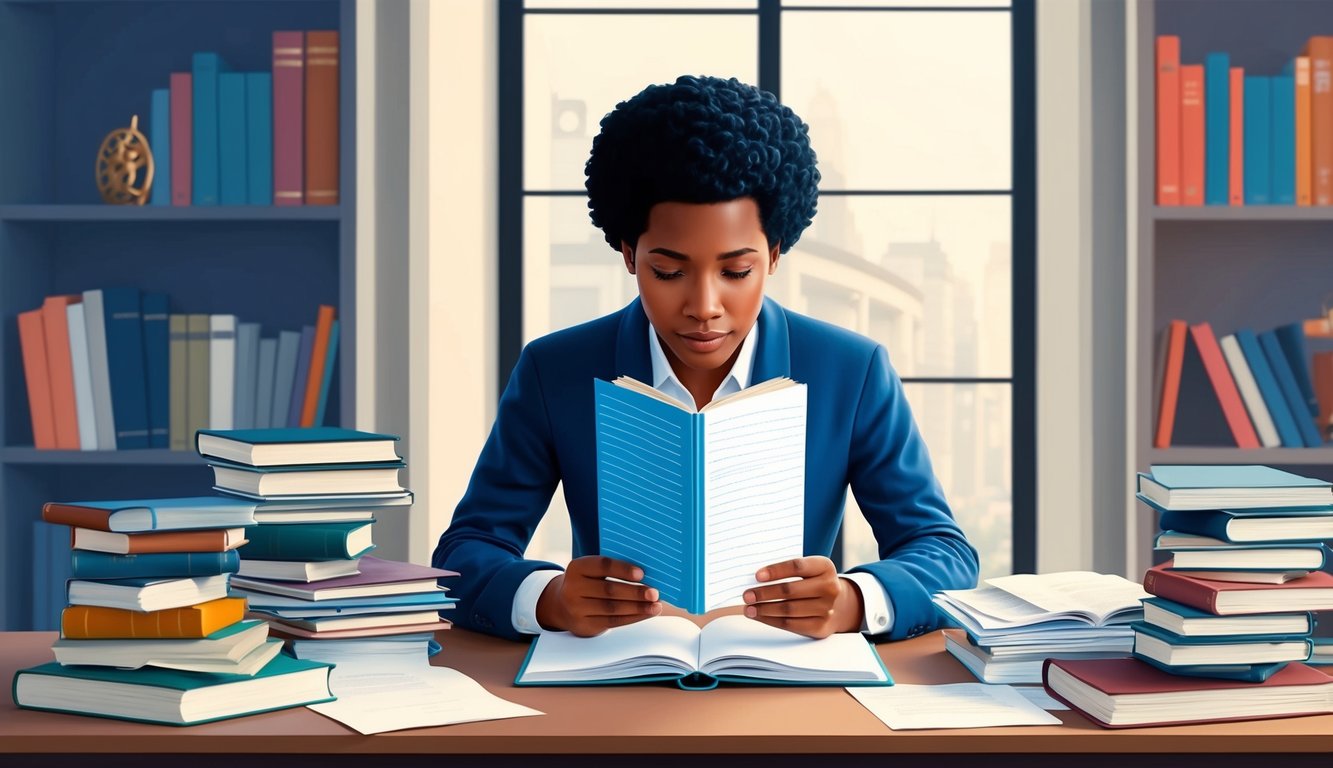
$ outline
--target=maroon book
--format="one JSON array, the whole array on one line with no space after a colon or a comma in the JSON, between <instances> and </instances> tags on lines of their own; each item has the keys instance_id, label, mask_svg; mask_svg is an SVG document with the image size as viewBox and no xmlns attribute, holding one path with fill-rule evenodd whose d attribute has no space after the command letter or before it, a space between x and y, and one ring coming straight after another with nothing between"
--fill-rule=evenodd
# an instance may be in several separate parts
<instances>
[{"instance_id":1,"label":"maroon book","mask_svg":"<svg viewBox=\"0 0 1333 768\"><path fill-rule=\"evenodd\" d=\"M287 581L278 581L233 575L229 584L242 589L315 601L360 597L406 594L436 590L438 578L459 576L457 572L403 562L384 560L371 556L360 557L358 574L306 583Z\"/></svg>"},{"instance_id":2,"label":"maroon book","mask_svg":"<svg viewBox=\"0 0 1333 768\"><path fill-rule=\"evenodd\" d=\"M1317 570L1306 576L1281 584L1264 584L1207 580L1189 576L1187 572L1169 570L1171 561L1148 569L1144 578L1144 589L1151 594L1216 615L1229 615L1302 611L1321 611L1333 609L1333 575Z\"/></svg>"},{"instance_id":3,"label":"maroon book","mask_svg":"<svg viewBox=\"0 0 1333 768\"><path fill-rule=\"evenodd\" d=\"M273 203L278 206L298 206L304 204L304 92L305 40L304 31L274 31L273 36L272 87L273 109Z\"/></svg>"},{"instance_id":4,"label":"maroon book","mask_svg":"<svg viewBox=\"0 0 1333 768\"><path fill-rule=\"evenodd\" d=\"M1084 660L1048 659L1043 666L1043 685L1052 696L1099 725L1109 728L1173 725L1333 713L1333 677L1302 663L1289 664L1261 683L1172 675L1134 658Z\"/></svg>"},{"instance_id":5,"label":"maroon book","mask_svg":"<svg viewBox=\"0 0 1333 768\"><path fill-rule=\"evenodd\" d=\"M191 205L193 148L192 139L193 111L192 105L193 99L192 72L172 72L169 79L170 142L171 204L177 206L187 206Z\"/></svg>"}]
</instances>

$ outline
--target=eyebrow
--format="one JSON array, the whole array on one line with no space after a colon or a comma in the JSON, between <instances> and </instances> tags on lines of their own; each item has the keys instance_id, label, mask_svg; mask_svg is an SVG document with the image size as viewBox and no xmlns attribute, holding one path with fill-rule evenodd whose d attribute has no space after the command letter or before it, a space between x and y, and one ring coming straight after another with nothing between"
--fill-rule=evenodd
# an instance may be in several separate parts
<instances>
[{"instance_id":1,"label":"eyebrow","mask_svg":"<svg viewBox=\"0 0 1333 768\"><path fill-rule=\"evenodd\" d=\"M679 261L689 261L689 257L685 254L660 247L649 250L649 253L657 253ZM757 253L757 249L746 247L719 254L716 259L721 261L751 253Z\"/></svg>"}]
</instances>

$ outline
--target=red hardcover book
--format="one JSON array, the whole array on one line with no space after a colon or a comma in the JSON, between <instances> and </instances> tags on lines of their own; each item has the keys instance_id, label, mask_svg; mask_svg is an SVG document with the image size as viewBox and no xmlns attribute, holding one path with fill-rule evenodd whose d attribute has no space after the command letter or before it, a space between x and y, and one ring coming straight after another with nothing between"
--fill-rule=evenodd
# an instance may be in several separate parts
<instances>
[{"instance_id":1,"label":"red hardcover book","mask_svg":"<svg viewBox=\"0 0 1333 768\"><path fill-rule=\"evenodd\" d=\"M42 310L56 444L56 448L64 450L77 450L81 449L73 374L73 364L69 340L67 306L82 301L81 295L48 296L43 303Z\"/></svg>"},{"instance_id":2,"label":"red hardcover book","mask_svg":"<svg viewBox=\"0 0 1333 768\"><path fill-rule=\"evenodd\" d=\"M1333 712L1333 677L1306 665L1293 662L1260 683L1169 674L1135 658L1112 659L1048 659L1043 666L1043 686L1053 696L1099 725L1109 728L1118 728L1274 718Z\"/></svg>"},{"instance_id":3,"label":"red hardcover book","mask_svg":"<svg viewBox=\"0 0 1333 768\"><path fill-rule=\"evenodd\" d=\"M1204 96L1204 67L1200 65L1182 65L1180 69L1181 81L1181 195L1182 205L1204 205L1204 153L1205 149L1204 120L1205 103Z\"/></svg>"},{"instance_id":4,"label":"red hardcover book","mask_svg":"<svg viewBox=\"0 0 1333 768\"><path fill-rule=\"evenodd\" d=\"M1180 40L1178 36L1164 35L1158 37L1156 42L1157 104L1156 138L1157 142L1157 205L1162 206L1179 206L1181 202L1181 132L1180 119L1181 105L1179 59Z\"/></svg>"},{"instance_id":5,"label":"red hardcover book","mask_svg":"<svg viewBox=\"0 0 1333 768\"><path fill-rule=\"evenodd\" d=\"M1150 567L1145 574L1143 585L1145 590L1151 594L1220 616L1254 613L1268 613L1327 610L1323 603L1333 603L1333 575L1322 571L1315 571L1306 576L1280 584L1270 584L1208 580L1190 576L1187 572L1169 569L1171 562Z\"/></svg>"},{"instance_id":6,"label":"red hardcover book","mask_svg":"<svg viewBox=\"0 0 1333 768\"><path fill-rule=\"evenodd\" d=\"M19 338L28 397L35 448L47 450L57 448L55 425L51 397L49 371L42 310L36 309L18 314Z\"/></svg>"},{"instance_id":7,"label":"red hardcover book","mask_svg":"<svg viewBox=\"0 0 1333 768\"><path fill-rule=\"evenodd\" d=\"M1230 206L1244 206L1244 69L1239 67L1231 67L1229 71L1230 97L1229 126L1230 130L1229 149L1229 179L1228 197Z\"/></svg>"},{"instance_id":8,"label":"red hardcover book","mask_svg":"<svg viewBox=\"0 0 1333 768\"><path fill-rule=\"evenodd\" d=\"M335 31L307 31L305 43L305 202L309 205L337 205L339 200L339 33Z\"/></svg>"},{"instance_id":9,"label":"red hardcover book","mask_svg":"<svg viewBox=\"0 0 1333 768\"><path fill-rule=\"evenodd\" d=\"M1210 381L1216 393L1228 425L1239 448L1260 448L1257 435L1209 323L1205 322L1190 326L1191 335L1197 346Z\"/></svg>"},{"instance_id":10,"label":"red hardcover book","mask_svg":"<svg viewBox=\"0 0 1333 768\"><path fill-rule=\"evenodd\" d=\"M302 404L300 427L314 427L326 358L329 353L329 344L335 312L333 306L321 305L318 312L315 335Z\"/></svg>"},{"instance_id":11,"label":"red hardcover book","mask_svg":"<svg viewBox=\"0 0 1333 768\"><path fill-rule=\"evenodd\" d=\"M272 87L273 109L273 203L278 206L295 206L304 204L304 87L304 54L305 40L303 31L274 31L273 36Z\"/></svg>"},{"instance_id":12,"label":"red hardcover book","mask_svg":"<svg viewBox=\"0 0 1333 768\"><path fill-rule=\"evenodd\" d=\"M1170 447L1179 393L1187 330L1187 323L1182 320L1172 320L1166 332L1165 355L1162 367L1159 373L1162 382L1160 403L1153 447L1164 448Z\"/></svg>"},{"instance_id":13,"label":"red hardcover book","mask_svg":"<svg viewBox=\"0 0 1333 768\"><path fill-rule=\"evenodd\" d=\"M172 205L187 206L191 204L193 148L193 80L191 72L173 72L170 76L170 152Z\"/></svg>"}]
</instances>

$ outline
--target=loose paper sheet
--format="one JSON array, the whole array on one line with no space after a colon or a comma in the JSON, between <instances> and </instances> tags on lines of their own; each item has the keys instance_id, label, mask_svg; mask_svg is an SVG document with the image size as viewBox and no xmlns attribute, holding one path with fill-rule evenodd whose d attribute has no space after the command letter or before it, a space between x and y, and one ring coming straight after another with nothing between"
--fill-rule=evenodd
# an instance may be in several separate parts
<instances>
[{"instance_id":1,"label":"loose paper sheet","mask_svg":"<svg viewBox=\"0 0 1333 768\"><path fill-rule=\"evenodd\" d=\"M1060 725L1061 721L1028 700L1011 686L974 683L940 685L895 685L891 687L850 687L845 689L881 721L893 730L991 727L1022 725Z\"/></svg>"}]
</instances>

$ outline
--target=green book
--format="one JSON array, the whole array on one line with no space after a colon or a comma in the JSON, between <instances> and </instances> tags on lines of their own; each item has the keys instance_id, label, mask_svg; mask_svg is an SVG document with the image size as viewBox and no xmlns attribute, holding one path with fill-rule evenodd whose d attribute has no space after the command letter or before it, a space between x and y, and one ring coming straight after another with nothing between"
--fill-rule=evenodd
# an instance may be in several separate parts
<instances>
[{"instance_id":1,"label":"green book","mask_svg":"<svg viewBox=\"0 0 1333 768\"><path fill-rule=\"evenodd\" d=\"M248 542L239 549L240 558L246 560L319 561L357 558L374 548L371 537L373 522L256 525L245 528Z\"/></svg>"},{"instance_id":2,"label":"green book","mask_svg":"<svg viewBox=\"0 0 1333 768\"><path fill-rule=\"evenodd\" d=\"M23 708L172 725L190 725L333 700L328 684L330 664L297 659L280 654L254 675L188 672L155 668L129 670L105 667L64 666L54 662L18 671L14 677L12 693L16 704Z\"/></svg>"}]
</instances>

